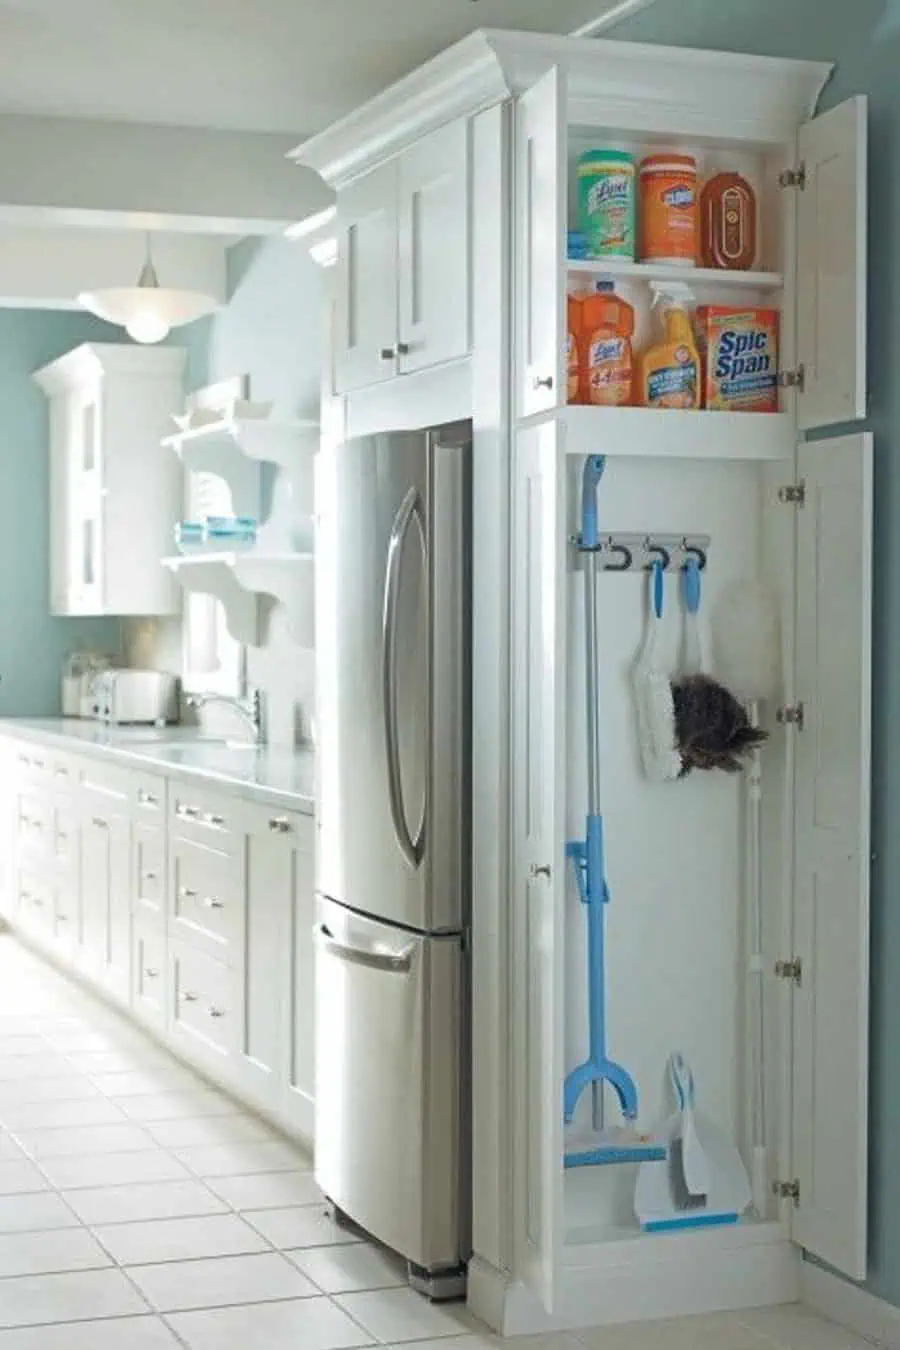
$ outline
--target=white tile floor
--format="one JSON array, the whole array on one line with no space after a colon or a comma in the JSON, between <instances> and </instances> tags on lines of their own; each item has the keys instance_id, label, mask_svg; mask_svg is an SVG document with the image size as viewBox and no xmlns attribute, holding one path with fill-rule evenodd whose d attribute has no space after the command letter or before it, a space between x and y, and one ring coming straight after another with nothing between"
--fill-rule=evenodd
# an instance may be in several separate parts
<instances>
[{"instance_id":1,"label":"white tile floor","mask_svg":"<svg viewBox=\"0 0 900 1350\"><path fill-rule=\"evenodd\" d=\"M314 1186L308 1158L223 1094L215 1092L134 1028L0 932L0 1350L230 1350L254 1343L272 1350L341 1350L378 1345L413 1350L492 1350L499 1342L477 1326L463 1306L435 1307L406 1288L399 1263L333 1225ZM517 1340L515 1350L870 1350L865 1342L800 1308L786 1308Z\"/></svg>"}]
</instances>

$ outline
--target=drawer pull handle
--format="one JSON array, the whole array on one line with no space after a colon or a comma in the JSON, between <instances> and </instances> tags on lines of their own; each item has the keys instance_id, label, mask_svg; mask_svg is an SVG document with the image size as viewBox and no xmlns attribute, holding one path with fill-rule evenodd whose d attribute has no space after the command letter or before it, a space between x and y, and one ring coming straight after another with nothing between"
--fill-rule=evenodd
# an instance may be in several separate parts
<instances>
[{"instance_id":1,"label":"drawer pull handle","mask_svg":"<svg viewBox=\"0 0 900 1350\"><path fill-rule=\"evenodd\" d=\"M181 887L179 893L182 899L198 899L198 893L195 889L187 887Z\"/></svg>"},{"instance_id":2,"label":"drawer pull handle","mask_svg":"<svg viewBox=\"0 0 900 1350\"><path fill-rule=\"evenodd\" d=\"M382 347L380 350L380 359L386 361L394 359L397 354L395 347Z\"/></svg>"},{"instance_id":3,"label":"drawer pull handle","mask_svg":"<svg viewBox=\"0 0 900 1350\"><path fill-rule=\"evenodd\" d=\"M147 883L153 883L158 881L158 874L154 871L147 871L143 873L143 881Z\"/></svg>"},{"instance_id":4,"label":"drawer pull handle","mask_svg":"<svg viewBox=\"0 0 900 1350\"><path fill-rule=\"evenodd\" d=\"M274 817L269 819L268 825L270 831L277 833L285 834L290 833L291 827L290 821L284 817Z\"/></svg>"},{"instance_id":5,"label":"drawer pull handle","mask_svg":"<svg viewBox=\"0 0 900 1350\"><path fill-rule=\"evenodd\" d=\"M211 1018L221 1018L225 1016L224 1010L219 1009L213 1006L209 1006L208 1013Z\"/></svg>"},{"instance_id":6,"label":"drawer pull handle","mask_svg":"<svg viewBox=\"0 0 900 1350\"><path fill-rule=\"evenodd\" d=\"M198 997L196 993L185 991L181 995L181 1000L186 1003L192 1003L197 1001Z\"/></svg>"},{"instance_id":7,"label":"drawer pull handle","mask_svg":"<svg viewBox=\"0 0 900 1350\"><path fill-rule=\"evenodd\" d=\"M535 391L539 390L543 388L550 390L553 388L554 381L552 375L547 377L534 377L532 383Z\"/></svg>"},{"instance_id":8,"label":"drawer pull handle","mask_svg":"<svg viewBox=\"0 0 900 1350\"><path fill-rule=\"evenodd\" d=\"M183 819L194 820L200 818L200 812L198 808L188 805L179 804L176 809L176 814Z\"/></svg>"},{"instance_id":9,"label":"drawer pull handle","mask_svg":"<svg viewBox=\"0 0 900 1350\"><path fill-rule=\"evenodd\" d=\"M157 968L153 968L147 967L144 972L145 976L150 979L156 979L159 975L159 971Z\"/></svg>"},{"instance_id":10,"label":"drawer pull handle","mask_svg":"<svg viewBox=\"0 0 900 1350\"><path fill-rule=\"evenodd\" d=\"M141 789L138 794L140 804L146 806L155 808L159 806L159 799L156 795Z\"/></svg>"},{"instance_id":11,"label":"drawer pull handle","mask_svg":"<svg viewBox=\"0 0 900 1350\"><path fill-rule=\"evenodd\" d=\"M104 830L108 828L108 823L105 819L98 817L92 817L92 823L94 827Z\"/></svg>"},{"instance_id":12,"label":"drawer pull handle","mask_svg":"<svg viewBox=\"0 0 900 1350\"><path fill-rule=\"evenodd\" d=\"M208 813L205 818L207 824L214 827L219 828L223 827L226 823L224 818L220 815L212 813Z\"/></svg>"},{"instance_id":13,"label":"drawer pull handle","mask_svg":"<svg viewBox=\"0 0 900 1350\"><path fill-rule=\"evenodd\" d=\"M206 896L202 902L204 907L211 910L220 910L224 908L224 902L212 896Z\"/></svg>"}]
</instances>

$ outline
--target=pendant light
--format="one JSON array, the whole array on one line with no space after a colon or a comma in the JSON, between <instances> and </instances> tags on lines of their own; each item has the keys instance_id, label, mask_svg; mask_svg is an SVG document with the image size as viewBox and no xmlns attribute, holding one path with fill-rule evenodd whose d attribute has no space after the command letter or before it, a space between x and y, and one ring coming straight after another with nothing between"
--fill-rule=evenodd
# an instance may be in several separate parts
<instances>
[{"instance_id":1,"label":"pendant light","mask_svg":"<svg viewBox=\"0 0 900 1350\"><path fill-rule=\"evenodd\" d=\"M219 301L213 296L200 292L165 288L160 286L152 258L150 240L148 235L146 258L136 286L103 289L78 295L78 303L99 318L123 327L135 342L146 344L158 343L167 337L171 329L187 324L218 309Z\"/></svg>"}]
</instances>

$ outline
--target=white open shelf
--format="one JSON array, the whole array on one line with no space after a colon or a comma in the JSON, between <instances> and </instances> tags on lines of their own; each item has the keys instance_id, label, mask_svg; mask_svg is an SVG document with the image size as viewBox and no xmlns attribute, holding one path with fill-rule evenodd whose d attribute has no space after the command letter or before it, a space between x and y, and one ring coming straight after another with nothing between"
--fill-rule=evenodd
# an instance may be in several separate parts
<instances>
[{"instance_id":1,"label":"white open shelf","mask_svg":"<svg viewBox=\"0 0 900 1350\"><path fill-rule=\"evenodd\" d=\"M577 455L600 454L615 456L725 460L774 461L791 458L796 440L796 425L792 414L667 410L627 407L601 407L573 404L560 409L556 415L565 422L565 444L567 453Z\"/></svg>"},{"instance_id":2,"label":"white open shelf","mask_svg":"<svg viewBox=\"0 0 900 1350\"><path fill-rule=\"evenodd\" d=\"M314 644L314 559L311 553L265 553L249 550L244 552L197 553L168 557L162 561L174 574L185 589L214 595L223 603L228 630L236 640L247 645L257 645L259 638L259 597L265 594L284 606L291 637L301 647L312 648Z\"/></svg>"},{"instance_id":3,"label":"white open shelf","mask_svg":"<svg viewBox=\"0 0 900 1350\"><path fill-rule=\"evenodd\" d=\"M656 281L676 281L691 285L715 286L758 291L778 291L784 288L784 277L782 273L767 271L746 271L677 266L651 263L637 263L619 259L568 259L567 266L569 276L611 277L648 283Z\"/></svg>"},{"instance_id":4,"label":"white open shelf","mask_svg":"<svg viewBox=\"0 0 900 1350\"><path fill-rule=\"evenodd\" d=\"M310 517L313 512L313 462L320 440L319 422L308 420L281 422L260 418L223 417L219 420L166 437L161 444L177 452L188 470L214 473L226 480L232 488L235 514L257 515L258 510L258 466L264 462L273 463L287 471L291 478L295 514Z\"/></svg>"}]
</instances>

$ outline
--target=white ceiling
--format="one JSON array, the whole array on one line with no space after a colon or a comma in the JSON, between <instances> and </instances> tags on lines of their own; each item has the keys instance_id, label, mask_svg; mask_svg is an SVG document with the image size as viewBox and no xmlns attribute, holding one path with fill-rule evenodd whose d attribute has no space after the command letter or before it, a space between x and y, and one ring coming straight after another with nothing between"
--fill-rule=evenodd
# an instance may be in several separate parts
<instances>
[{"instance_id":1,"label":"white ceiling","mask_svg":"<svg viewBox=\"0 0 900 1350\"><path fill-rule=\"evenodd\" d=\"M474 28L493 27L565 33L611 9L616 0L0 0L0 111L304 134L319 130Z\"/></svg>"}]
</instances>

